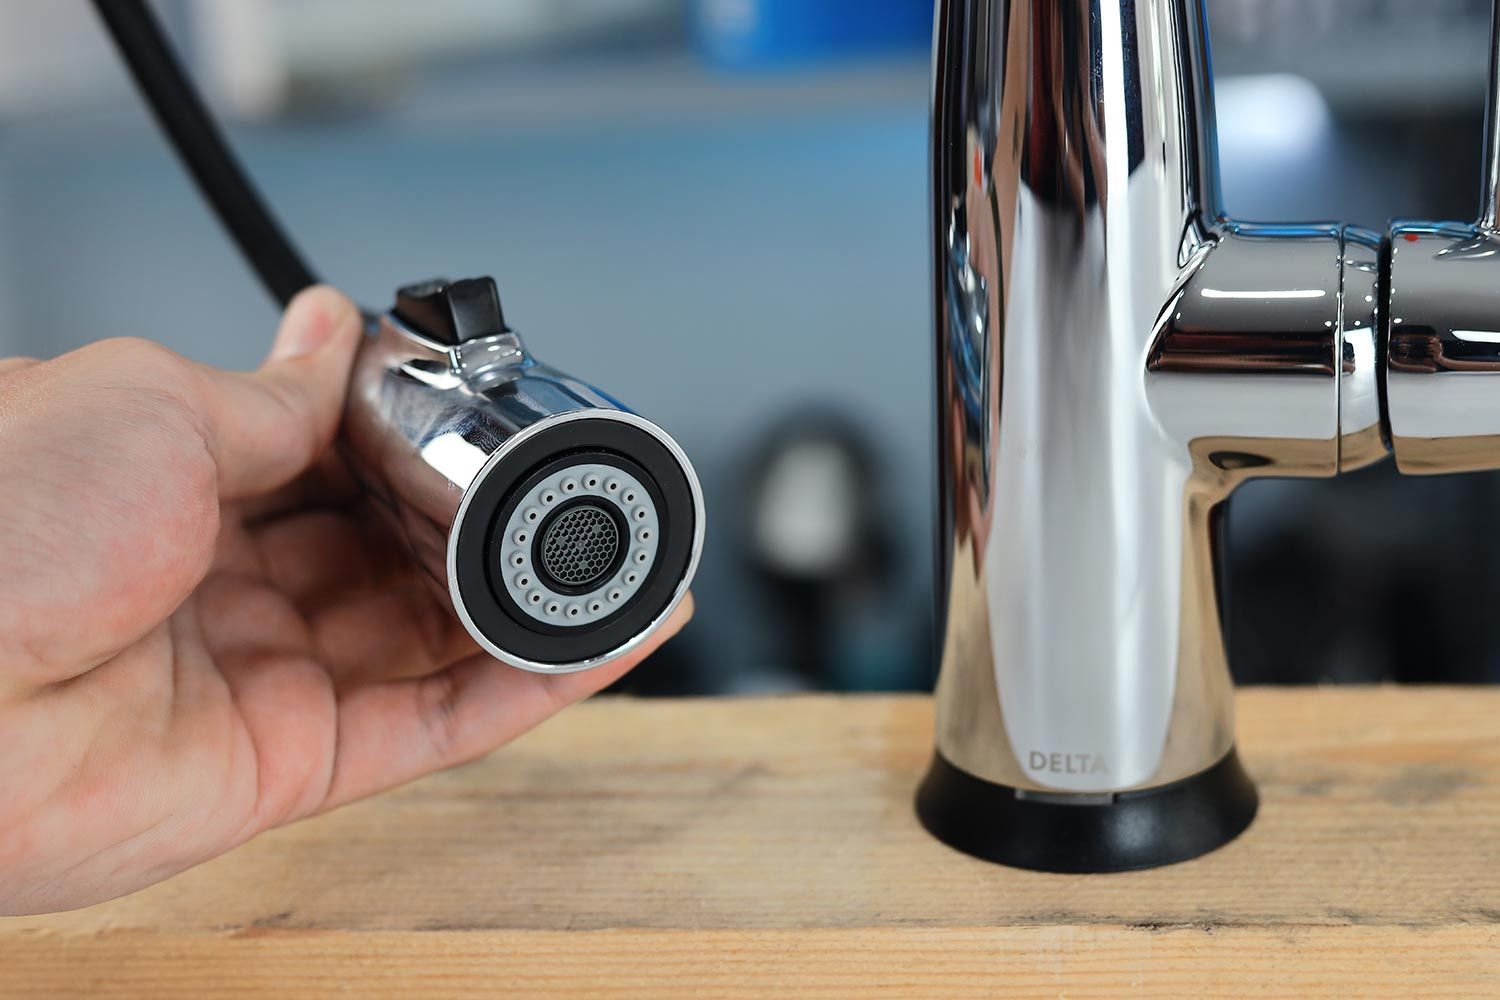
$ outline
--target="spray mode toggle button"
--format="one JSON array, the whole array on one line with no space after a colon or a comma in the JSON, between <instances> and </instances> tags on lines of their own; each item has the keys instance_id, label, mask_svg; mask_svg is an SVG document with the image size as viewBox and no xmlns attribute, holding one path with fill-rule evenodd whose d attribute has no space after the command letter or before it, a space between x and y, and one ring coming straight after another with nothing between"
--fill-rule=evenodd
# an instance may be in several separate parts
<instances>
[{"instance_id":1,"label":"spray mode toggle button","mask_svg":"<svg viewBox=\"0 0 1500 1000\"><path fill-rule=\"evenodd\" d=\"M490 276L450 281L441 278L406 286L398 290L393 313L404 323L418 333L438 343L453 346L473 339L500 335L507 331L496 283Z\"/></svg>"}]
</instances>

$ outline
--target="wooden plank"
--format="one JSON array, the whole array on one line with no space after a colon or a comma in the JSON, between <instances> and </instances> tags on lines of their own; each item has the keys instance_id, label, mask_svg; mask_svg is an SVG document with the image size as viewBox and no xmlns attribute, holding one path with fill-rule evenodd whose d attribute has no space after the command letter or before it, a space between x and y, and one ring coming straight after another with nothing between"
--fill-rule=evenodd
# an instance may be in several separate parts
<instances>
[{"instance_id":1,"label":"wooden plank","mask_svg":"<svg viewBox=\"0 0 1500 1000\"><path fill-rule=\"evenodd\" d=\"M1451 927L1430 929L1339 927L1141 929L1090 925L995 928L896 928L716 931L484 931L429 934L401 932L262 931L220 935L109 933L91 941L48 937L6 954L5 978L22 989L13 995L196 1000L206 997L356 996L362 998L400 997L675 998L872 998L963 1000L1002 996L1300 998L1486 997L1496 995L1496 980L1478 956L1497 951L1495 928Z\"/></svg>"},{"instance_id":2,"label":"wooden plank","mask_svg":"<svg viewBox=\"0 0 1500 1000\"><path fill-rule=\"evenodd\" d=\"M209 988L246 995L419 992L537 995L881 995L954 997L1004 995L1480 995L1500 993L1500 694L1487 689L1250 689L1239 696L1241 749L1264 794L1261 814L1245 837L1203 859L1155 871L1085 878L1010 871L966 858L929 839L912 818L911 796L931 748L930 701L915 697L804 697L754 700L598 701L575 709L489 759L259 839L230 855L135 896L72 914L0 920L0 996L98 991L105 996L201 996Z\"/></svg>"}]
</instances>

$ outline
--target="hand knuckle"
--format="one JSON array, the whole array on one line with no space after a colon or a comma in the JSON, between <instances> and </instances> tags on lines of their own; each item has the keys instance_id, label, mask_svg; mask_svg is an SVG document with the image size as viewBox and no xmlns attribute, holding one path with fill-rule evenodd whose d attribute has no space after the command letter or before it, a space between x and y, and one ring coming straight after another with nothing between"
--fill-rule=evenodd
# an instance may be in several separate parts
<instances>
[{"instance_id":1,"label":"hand knuckle","mask_svg":"<svg viewBox=\"0 0 1500 1000\"><path fill-rule=\"evenodd\" d=\"M423 732L436 759L446 761L461 751L462 728L461 723L461 700L462 686L454 671L445 670L425 678L416 686L417 708L423 724Z\"/></svg>"}]
</instances>

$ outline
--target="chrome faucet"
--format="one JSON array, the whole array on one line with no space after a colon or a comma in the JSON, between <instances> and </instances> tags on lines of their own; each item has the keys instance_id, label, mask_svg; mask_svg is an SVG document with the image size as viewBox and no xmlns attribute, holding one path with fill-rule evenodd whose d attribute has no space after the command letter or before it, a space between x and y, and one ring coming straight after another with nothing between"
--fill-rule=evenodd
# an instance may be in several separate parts
<instances>
[{"instance_id":1,"label":"chrome faucet","mask_svg":"<svg viewBox=\"0 0 1500 1000\"><path fill-rule=\"evenodd\" d=\"M1270 225L1233 221L1221 209L1205 11L1201 0L939 0L936 20L932 170L938 447L938 673L936 756L918 794L918 814L931 832L957 848L1000 863L1056 871L1120 871L1188 859L1234 838L1255 816L1257 795L1235 752L1232 687L1223 634L1224 513L1236 486L1258 476L1329 477L1394 454L1401 472L1426 474L1500 467L1500 137L1493 44L1483 209L1477 222L1398 222L1385 235L1338 223Z\"/></svg>"}]
</instances>

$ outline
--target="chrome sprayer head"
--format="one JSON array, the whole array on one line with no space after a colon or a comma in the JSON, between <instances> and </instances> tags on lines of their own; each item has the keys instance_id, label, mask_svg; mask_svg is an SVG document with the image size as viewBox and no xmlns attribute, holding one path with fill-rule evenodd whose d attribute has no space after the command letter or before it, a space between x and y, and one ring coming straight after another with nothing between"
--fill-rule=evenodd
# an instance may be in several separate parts
<instances>
[{"instance_id":1,"label":"chrome sprayer head","mask_svg":"<svg viewBox=\"0 0 1500 1000\"><path fill-rule=\"evenodd\" d=\"M375 319L355 364L345 422L345 453L356 475L395 522L412 551L478 644L506 664L537 672L562 673L600 665L640 644L682 602L696 569L705 531L701 488L687 456L666 432L595 388L536 361L505 322L492 278L433 282L403 288L392 311Z\"/></svg>"}]
</instances>

